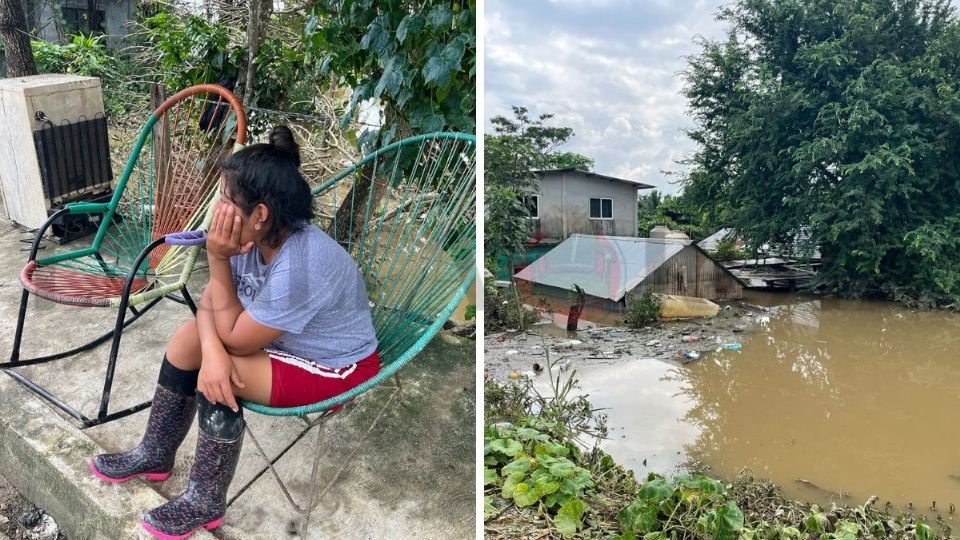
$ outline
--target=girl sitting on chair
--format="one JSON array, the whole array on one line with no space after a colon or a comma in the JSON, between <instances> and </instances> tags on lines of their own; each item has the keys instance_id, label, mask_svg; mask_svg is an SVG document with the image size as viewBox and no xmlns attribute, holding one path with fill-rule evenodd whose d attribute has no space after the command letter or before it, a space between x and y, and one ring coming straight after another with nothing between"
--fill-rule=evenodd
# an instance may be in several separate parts
<instances>
[{"instance_id":1,"label":"girl sitting on chair","mask_svg":"<svg viewBox=\"0 0 960 540\"><path fill-rule=\"evenodd\" d=\"M140 476L156 482L170 477L176 451L190 428L194 413L199 407L199 432L195 459L185 493L145 515L143 527L157 538L185 538L201 527L212 529L222 524L226 508L226 494L240 454L244 423L237 397L273 407L301 406L331 398L372 378L380 370L376 339L363 279L349 253L311 222L313 212L310 189L299 171L299 150L288 127L278 126L271 131L269 144L253 144L222 160L221 196L206 240L210 275L196 318L180 326L170 340L163 360L145 434L139 446L128 452L98 455L89 464L94 475L114 484Z\"/></svg>"}]
</instances>

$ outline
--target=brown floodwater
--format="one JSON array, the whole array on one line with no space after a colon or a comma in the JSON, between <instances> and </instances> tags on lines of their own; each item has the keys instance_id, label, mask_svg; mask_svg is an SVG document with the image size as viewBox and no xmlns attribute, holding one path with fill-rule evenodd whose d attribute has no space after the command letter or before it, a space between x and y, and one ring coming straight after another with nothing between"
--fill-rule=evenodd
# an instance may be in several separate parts
<instances>
[{"instance_id":1,"label":"brown floodwater","mask_svg":"<svg viewBox=\"0 0 960 540\"><path fill-rule=\"evenodd\" d=\"M750 294L747 301L772 307L751 333L743 335L741 351L705 352L698 361L678 367L654 360L629 360L610 365L581 368L577 373L594 406L607 408L611 432L603 447L641 477L650 471L669 474L694 461L708 466L713 475L730 481L744 468L781 486L788 497L814 503L861 504L873 494L903 510L911 503L915 511L950 519L949 506L960 503L960 315L911 311L895 304L807 298L795 295ZM936 511L928 510L936 500Z\"/></svg>"}]
</instances>

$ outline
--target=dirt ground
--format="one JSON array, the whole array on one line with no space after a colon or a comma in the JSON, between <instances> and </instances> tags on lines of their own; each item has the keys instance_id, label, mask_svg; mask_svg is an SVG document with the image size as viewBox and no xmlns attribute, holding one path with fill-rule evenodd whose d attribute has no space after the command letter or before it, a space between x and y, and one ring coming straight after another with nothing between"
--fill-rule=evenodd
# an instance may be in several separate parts
<instances>
[{"instance_id":1,"label":"dirt ground","mask_svg":"<svg viewBox=\"0 0 960 540\"><path fill-rule=\"evenodd\" d=\"M53 538L53 534L43 535L38 532L44 528L42 524L34 528L38 533L30 534L26 529L18 524L18 519L36 510L35 505L22 496L4 477L0 474L0 540L37 539L49 540ZM56 539L65 539L65 535L57 534ZM48 533L51 529L48 524L45 529ZM32 517L42 517L42 515Z\"/></svg>"},{"instance_id":2,"label":"dirt ground","mask_svg":"<svg viewBox=\"0 0 960 540\"><path fill-rule=\"evenodd\" d=\"M620 326L600 326L581 320L579 331L572 335L548 321L537 323L524 331L512 331L484 336L484 364L487 377L502 381L522 375L534 376L546 363L547 354L557 369L600 364L607 364L644 358L654 358L677 364L692 362L697 354L740 342L740 335L751 330L768 312L765 308L741 302L724 303L716 318L662 321L648 327L636 330ZM689 336L694 336L696 341L689 341Z\"/></svg>"}]
</instances>

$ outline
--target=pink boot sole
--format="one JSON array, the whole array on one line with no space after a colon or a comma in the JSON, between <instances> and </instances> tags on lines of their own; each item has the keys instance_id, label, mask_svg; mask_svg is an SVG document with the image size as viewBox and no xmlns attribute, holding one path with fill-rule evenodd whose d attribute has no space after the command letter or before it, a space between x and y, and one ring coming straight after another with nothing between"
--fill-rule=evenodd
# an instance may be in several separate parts
<instances>
[{"instance_id":1,"label":"pink boot sole","mask_svg":"<svg viewBox=\"0 0 960 540\"><path fill-rule=\"evenodd\" d=\"M149 481L165 481L172 473L150 473L138 474L122 478L113 478L105 475L98 470L92 460L88 461L88 465L92 473L98 478L107 482L116 484L125 482L138 477L142 477Z\"/></svg>"},{"instance_id":2,"label":"pink boot sole","mask_svg":"<svg viewBox=\"0 0 960 540\"><path fill-rule=\"evenodd\" d=\"M153 536L162 540L180 540L185 539L201 528L212 530L220 527L223 523L223 519L221 518L195 528L187 533L182 535L170 535L157 530L145 522L142 522L142 525L145 530Z\"/></svg>"}]
</instances>

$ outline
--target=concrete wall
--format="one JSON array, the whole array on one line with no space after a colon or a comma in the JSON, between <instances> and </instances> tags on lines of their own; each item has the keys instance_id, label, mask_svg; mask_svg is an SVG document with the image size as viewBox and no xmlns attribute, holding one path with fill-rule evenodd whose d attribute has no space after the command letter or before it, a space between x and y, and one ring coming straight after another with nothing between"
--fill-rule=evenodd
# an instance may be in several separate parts
<instances>
[{"instance_id":1,"label":"concrete wall","mask_svg":"<svg viewBox=\"0 0 960 540\"><path fill-rule=\"evenodd\" d=\"M130 30L127 25L128 22L134 20L136 16L136 0L100 0L100 6L105 12L105 30L107 35L106 42L106 46L111 49L119 48L121 38L127 35Z\"/></svg>"},{"instance_id":2,"label":"concrete wall","mask_svg":"<svg viewBox=\"0 0 960 540\"><path fill-rule=\"evenodd\" d=\"M121 38L129 33L128 22L135 19L136 13L136 0L99 0L98 5L103 14L107 48L114 49L119 48ZM66 33L68 29L60 27L62 22L57 15L53 7L52 1L58 1L61 8L73 8L87 10L86 0L51 0L51 2L45 2L41 3L32 23L37 29L37 37L45 41L54 42L62 42L66 40Z\"/></svg>"},{"instance_id":3,"label":"concrete wall","mask_svg":"<svg viewBox=\"0 0 960 540\"><path fill-rule=\"evenodd\" d=\"M559 243L572 234L583 234L637 237L637 187L629 183L595 177L578 172L546 173L540 180L540 219L534 221L533 239L543 243ZM613 199L613 219L590 219L589 214L589 200L596 197Z\"/></svg>"},{"instance_id":4,"label":"concrete wall","mask_svg":"<svg viewBox=\"0 0 960 540\"><path fill-rule=\"evenodd\" d=\"M656 293L705 298L711 300L722 300L741 299L743 295L743 287L732 275L694 246L690 245L669 259L632 291L639 294L645 288L651 285Z\"/></svg>"}]
</instances>

